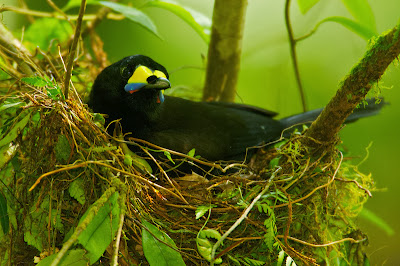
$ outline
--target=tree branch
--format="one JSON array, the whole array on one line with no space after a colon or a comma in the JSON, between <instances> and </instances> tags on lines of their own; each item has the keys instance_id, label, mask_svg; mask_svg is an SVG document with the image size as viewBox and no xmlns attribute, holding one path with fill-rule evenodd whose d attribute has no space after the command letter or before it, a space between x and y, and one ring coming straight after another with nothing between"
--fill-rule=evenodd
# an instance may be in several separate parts
<instances>
[{"instance_id":1,"label":"tree branch","mask_svg":"<svg viewBox=\"0 0 400 266\"><path fill-rule=\"evenodd\" d=\"M208 101L218 101L233 102L236 95L236 87L240 65L240 59L242 47L242 40L244 28L244 23L247 4L247 0L216 0L214 5L212 31L209 47L205 85L203 91L203 100Z\"/></svg>"},{"instance_id":2,"label":"tree branch","mask_svg":"<svg viewBox=\"0 0 400 266\"><path fill-rule=\"evenodd\" d=\"M371 41L372 43L369 49L359 63L354 66L349 75L345 78L336 94L331 100L316 120L312 124L306 134L307 139L305 144L314 148L318 147L318 142L327 143L333 142L335 138L345 120L365 97L374 83L378 81L392 61L398 57L400 52L400 33L399 24L395 28ZM313 139L317 141L309 141Z\"/></svg>"}]
</instances>

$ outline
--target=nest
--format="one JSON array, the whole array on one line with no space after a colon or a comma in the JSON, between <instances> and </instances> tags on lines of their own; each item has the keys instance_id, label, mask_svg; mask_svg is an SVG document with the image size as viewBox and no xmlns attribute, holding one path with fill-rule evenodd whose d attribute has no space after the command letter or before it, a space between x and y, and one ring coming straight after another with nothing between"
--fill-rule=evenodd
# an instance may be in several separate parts
<instances>
[{"instance_id":1,"label":"nest","mask_svg":"<svg viewBox=\"0 0 400 266\"><path fill-rule=\"evenodd\" d=\"M360 173L343 154L337 143L329 145L321 152L312 154L301 144L302 134L296 133L289 139L283 139L258 150L249 163L233 162L207 162L191 154L180 154L137 140L110 136L105 129L100 115L91 113L83 101L99 67L89 55L83 55L75 63L75 69L87 69L75 75L69 98L64 100L60 80L45 78L61 76L64 67L61 58L24 59L37 70L36 78L20 79L11 73L4 83L1 106L12 106L1 113L2 136L16 135L2 149L7 150L8 156L1 168L2 191L7 201L11 227L8 234L1 238L0 254L5 254L2 259L17 264L32 261L35 256L43 258L61 250L68 242L77 243L74 235L86 220L90 225L90 219L81 218L89 208L94 216L116 194L118 210L116 236L99 261L103 263L111 263L117 250L120 265L147 264L143 241L143 232L149 232L160 243L179 253L187 265L208 265L211 259L233 265L261 265L293 260L300 264L312 265L323 264L335 258L350 264L364 261L363 246L367 243L366 237L353 222L374 186L371 177ZM164 241L149 228L149 223L172 239L174 244ZM198 167L196 173L182 173L179 166L184 164ZM126 144L140 146L143 152L139 155L130 154ZM152 174L148 170L147 161L151 164Z\"/></svg>"}]
</instances>

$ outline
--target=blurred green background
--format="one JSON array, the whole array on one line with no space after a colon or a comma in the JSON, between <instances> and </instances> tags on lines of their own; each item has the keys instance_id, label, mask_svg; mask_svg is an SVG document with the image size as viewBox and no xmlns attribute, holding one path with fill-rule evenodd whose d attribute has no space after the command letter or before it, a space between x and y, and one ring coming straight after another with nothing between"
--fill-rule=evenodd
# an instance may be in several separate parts
<instances>
[{"instance_id":1,"label":"blurred green background","mask_svg":"<svg viewBox=\"0 0 400 266\"><path fill-rule=\"evenodd\" d=\"M400 142L397 131L400 127L400 87L400 70L397 62L393 63L379 84L382 94L390 103L379 116L362 120L345 127L341 134L343 142L358 163L366 156L366 147L373 142L369 152L369 158L359 167L363 172L372 174L379 189L365 206L383 219L397 232L391 237L381 229L362 218L358 219L361 229L368 234L370 244L368 250L372 265L400 265L400 256L397 238L400 227L400 212L396 204L400 204L400 176L397 166L399 160ZM243 44L243 54L239 79L237 101L258 106L279 112L281 118L301 111L300 99L293 74L286 31L284 23L284 1L271 1L249 0ZM155 8L143 9L154 21L164 40L161 40L139 26L126 20L120 21L103 21L97 29L104 43L104 47L111 63L131 54L146 54L164 65L171 72L170 79L176 91L184 91L192 95L200 95L204 79L204 71L207 46L199 36L182 20L167 11ZM307 101L310 109L324 106L334 94L340 81L365 52L367 44L363 39L336 23L324 23L313 36L299 43L297 48L301 78L305 87ZM326 0L319 3L305 15L300 14L296 1L292 2L291 15L295 36L300 36L310 31L318 21L328 16L337 15L351 17L340 1ZM369 1L374 13L379 34L394 27L400 18L400 0ZM213 0L180 0L179 2L200 12L211 18L213 4ZM3 22L12 29L16 30L20 29L22 16L13 16L9 11L3 15ZM26 1L31 8L51 10L47 6L46 1ZM15 1L7 0L7 3L15 5ZM64 1L54 1L60 3Z\"/></svg>"}]
</instances>

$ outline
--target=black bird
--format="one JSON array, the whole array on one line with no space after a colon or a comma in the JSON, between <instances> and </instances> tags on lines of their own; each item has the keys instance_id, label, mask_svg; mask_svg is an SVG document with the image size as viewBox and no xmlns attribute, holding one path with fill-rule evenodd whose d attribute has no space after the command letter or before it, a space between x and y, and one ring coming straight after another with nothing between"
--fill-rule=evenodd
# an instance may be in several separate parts
<instances>
[{"instance_id":1,"label":"black bird","mask_svg":"<svg viewBox=\"0 0 400 266\"><path fill-rule=\"evenodd\" d=\"M156 145L183 153L187 153L194 148L197 155L212 161L221 160L244 160L247 148L276 140L285 129L296 124L314 121L322 109L310 111L278 120L273 119L274 113L258 108L240 104L229 103L207 102L196 102L170 96L164 96L163 90L170 88L169 76L167 70L161 65L150 58L142 55L134 55L125 58L105 68L97 77L93 85L89 100L89 105L94 112L108 114L107 123L120 118L123 132L131 132L133 137L145 140ZM381 109L381 104L375 104L371 103L364 108L359 108L348 118L348 122L353 121L359 118L376 114Z\"/></svg>"}]
</instances>

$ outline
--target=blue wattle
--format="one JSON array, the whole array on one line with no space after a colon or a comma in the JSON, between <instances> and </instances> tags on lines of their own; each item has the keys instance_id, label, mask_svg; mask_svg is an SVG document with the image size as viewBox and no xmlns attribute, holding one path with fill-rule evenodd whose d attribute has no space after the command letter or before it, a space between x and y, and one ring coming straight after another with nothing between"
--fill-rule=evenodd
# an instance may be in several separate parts
<instances>
[{"instance_id":1,"label":"blue wattle","mask_svg":"<svg viewBox=\"0 0 400 266\"><path fill-rule=\"evenodd\" d=\"M160 103L163 103L165 98L164 99L164 95L162 91L159 91L159 97Z\"/></svg>"},{"instance_id":2,"label":"blue wattle","mask_svg":"<svg viewBox=\"0 0 400 266\"><path fill-rule=\"evenodd\" d=\"M124 88L126 92L130 92L139 90L140 89L146 85L146 83L129 83L127 84L126 84Z\"/></svg>"}]
</instances>

